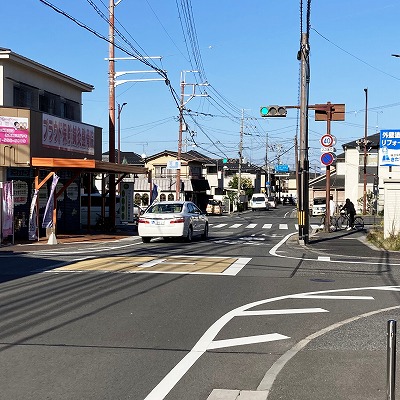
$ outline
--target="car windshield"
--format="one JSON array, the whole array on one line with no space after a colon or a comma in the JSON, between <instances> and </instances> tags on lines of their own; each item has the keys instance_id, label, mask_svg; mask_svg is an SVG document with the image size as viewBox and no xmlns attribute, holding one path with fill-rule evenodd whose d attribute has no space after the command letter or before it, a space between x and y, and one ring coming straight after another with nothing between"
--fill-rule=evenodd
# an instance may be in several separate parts
<instances>
[{"instance_id":1,"label":"car windshield","mask_svg":"<svg viewBox=\"0 0 400 400\"><path fill-rule=\"evenodd\" d=\"M178 213L182 212L183 205L181 204L163 204L159 203L154 205L150 207L146 210L146 213Z\"/></svg>"},{"instance_id":2,"label":"car windshield","mask_svg":"<svg viewBox=\"0 0 400 400\"><path fill-rule=\"evenodd\" d=\"M326 203L326 199L324 198L315 198L314 201L314 205L325 205Z\"/></svg>"},{"instance_id":3,"label":"car windshield","mask_svg":"<svg viewBox=\"0 0 400 400\"><path fill-rule=\"evenodd\" d=\"M255 197L254 196L253 201L265 201L265 198L263 197Z\"/></svg>"}]
</instances>

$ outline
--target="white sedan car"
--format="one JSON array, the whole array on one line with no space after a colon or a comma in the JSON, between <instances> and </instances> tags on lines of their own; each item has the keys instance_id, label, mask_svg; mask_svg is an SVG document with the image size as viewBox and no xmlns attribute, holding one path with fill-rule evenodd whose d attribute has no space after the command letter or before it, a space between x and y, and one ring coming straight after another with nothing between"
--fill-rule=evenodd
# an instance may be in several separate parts
<instances>
[{"instance_id":1,"label":"white sedan car","mask_svg":"<svg viewBox=\"0 0 400 400\"><path fill-rule=\"evenodd\" d=\"M140 217L138 223L138 233L144 243L148 243L152 238L159 237L181 237L190 242L194 236L200 236L204 239L208 239L208 231L209 229L207 216L192 202L188 201L167 201L156 203L150 206Z\"/></svg>"}]
</instances>

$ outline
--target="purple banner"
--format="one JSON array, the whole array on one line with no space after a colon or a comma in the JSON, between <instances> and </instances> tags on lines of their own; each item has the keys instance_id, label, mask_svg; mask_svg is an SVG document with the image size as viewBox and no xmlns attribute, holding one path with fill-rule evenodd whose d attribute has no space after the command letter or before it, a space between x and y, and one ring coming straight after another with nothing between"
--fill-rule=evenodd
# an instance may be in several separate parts
<instances>
[{"instance_id":1,"label":"purple banner","mask_svg":"<svg viewBox=\"0 0 400 400\"><path fill-rule=\"evenodd\" d=\"M37 232L37 222L36 205L38 190L36 189L32 198L31 207L30 206L29 225L29 233L28 231L29 240L36 240L38 239Z\"/></svg>"},{"instance_id":2,"label":"purple banner","mask_svg":"<svg viewBox=\"0 0 400 400\"><path fill-rule=\"evenodd\" d=\"M13 236L13 221L14 217L13 194L13 182L4 182L3 185L2 208L3 206L2 215L2 237Z\"/></svg>"},{"instance_id":3,"label":"purple banner","mask_svg":"<svg viewBox=\"0 0 400 400\"><path fill-rule=\"evenodd\" d=\"M59 178L55 173L53 177L50 194L47 202L45 210L42 224L42 228L49 228L53 227L53 220L54 198L54 194Z\"/></svg>"}]
</instances>

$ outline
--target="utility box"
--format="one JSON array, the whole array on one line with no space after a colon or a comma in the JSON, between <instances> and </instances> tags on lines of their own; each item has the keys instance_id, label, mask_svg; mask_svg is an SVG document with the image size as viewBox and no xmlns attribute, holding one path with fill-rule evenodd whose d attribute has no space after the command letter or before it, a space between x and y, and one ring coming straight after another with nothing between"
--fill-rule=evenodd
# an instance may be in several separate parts
<instances>
[{"instance_id":1,"label":"utility box","mask_svg":"<svg viewBox=\"0 0 400 400\"><path fill-rule=\"evenodd\" d=\"M400 180L390 179L384 179L384 201L385 205L384 210L384 238L388 238L392 235L398 235L400 232Z\"/></svg>"}]
</instances>

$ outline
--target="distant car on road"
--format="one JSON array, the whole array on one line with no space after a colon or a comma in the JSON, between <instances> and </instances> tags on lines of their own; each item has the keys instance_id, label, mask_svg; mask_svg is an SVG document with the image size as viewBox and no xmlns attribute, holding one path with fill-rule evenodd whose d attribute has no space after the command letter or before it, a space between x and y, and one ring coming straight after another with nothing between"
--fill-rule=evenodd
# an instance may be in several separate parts
<instances>
[{"instance_id":1,"label":"distant car on road","mask_svg":"<svg viewBox=\"0 0 400 400\"><path fill-rule=\"evenodd\" d=\"M326 198L324 197L317 197L313 199L312 212L312 216L317 216L325 214L326 210Z\"/></svg>"},{"instance_id":2,"label":"distant car on road","mask_svg":"<svg viewBox=\"0 0 400 400\"><path fill-rule=\"evenodd\" d=\"M270 205L267 198L264 193L257 193L252 195L252 197L250 201L250 207L252 211L259 210L268 210L270 209Z\"/></svg>"},{"instance_id":3,"label":"distant car on road","mask_svg":"<svg viewBox=\"0 0 400 400\"><path fill-rule=\"evenodd\" d=\"M287 196L283 198L282 203L284 205L294 205L295 207L296 203L295 199L291 196Z\"/></svg>"},{"instance_id":4,"label":"distant car on road","mask_svg":"<svg viewBox=\"0 0 400 400\"><path fill-rule=\"evenodd\" d=\"M213 214L222 215L222 202L217 200L212 200L209 200L206 208L206 213L209 214Z\"/></svg>"},{"instance_id":5,"label":"distant car on road","mask_svg":"<svg viewBox=\"0 0 400 400\"><path fill-rule=\"evenodd\" d=\"M204 239L208 238L209 229L207 216L192 202L188 201L167 201L154 204L147 208L145 212L140 217L138 223L138 233L144 243L148 243L152 238L159 237L180 237L190 242L194 236L200 236Z\"/></svg>"},{"instance_id":6,"label":"distant car on road","mask_svg":"<svg viewBox=\"0 0 400 400\"><path fill-rule=\"evenodd\" d=\"M277 208L277 200L275 196L268 196L268 201L271 209L272 208Z\"/></svg>"}]
</instances>

